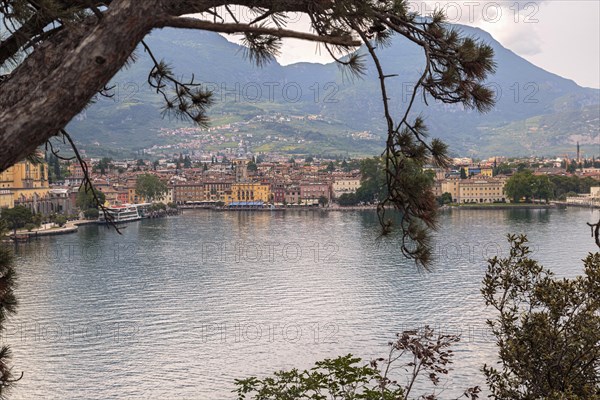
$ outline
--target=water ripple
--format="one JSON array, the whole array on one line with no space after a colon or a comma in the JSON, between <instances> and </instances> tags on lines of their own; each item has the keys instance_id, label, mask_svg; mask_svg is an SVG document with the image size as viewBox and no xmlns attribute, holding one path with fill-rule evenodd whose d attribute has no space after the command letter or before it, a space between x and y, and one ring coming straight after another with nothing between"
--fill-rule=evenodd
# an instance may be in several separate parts
<instances>
[{"instance_id":1,"label":"water ripple","mask_svg":"<svg viewBox=\"0 0 600 400\"><path fill-rule=\"evenodd\" d=\"M428 324L444 332L463 335L455 350L455 370L447 381L447 395L459 393L468 386L485 383L478 369L486 362L494 361L495 345L484 324L489 315L482 302L479 291L487 257L506 254L505 233L529 233L536 257L560 275L572 276L581 272L581 258L594 249L584 223L592 218L585 210L519 211L453 211L442 215L442 229L435 239L436 260L433 273L421 271L399 254L397 238L378 239L377 221L373 213L235 213L187 212L181 217L131 223L120 237L96 226L85 227L76 235L44 239L21 247L18 256L19 287L17 293L20 303L17 317L12 319L2 340L13 349L15 370L26 373L12 394L13 399L103 399L114 398L141 399L232 399L233 379L293 367L308 368L317 360L351 352L367 359L385 354L387 344L398 331Z\"/></svg>"}]
</instances>

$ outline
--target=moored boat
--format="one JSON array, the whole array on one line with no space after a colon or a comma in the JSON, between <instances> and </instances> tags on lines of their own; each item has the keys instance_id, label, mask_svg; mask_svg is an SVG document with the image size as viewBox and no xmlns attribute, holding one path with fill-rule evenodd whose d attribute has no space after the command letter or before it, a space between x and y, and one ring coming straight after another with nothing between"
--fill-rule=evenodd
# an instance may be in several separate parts
<instances>
[{"instance_id":1,"label":"moored boat","mask_svg":"<svg viewBox=\"0 0 600 400\"><path fill-rule=\"evenodd\" d=\"M123 204L125 205L106 207L106 214L101 211L99 216L98 223L119 223L135 221L142 219L142 215L140 211L139 205L135 204Z\"/></svg>"}]
</instances>

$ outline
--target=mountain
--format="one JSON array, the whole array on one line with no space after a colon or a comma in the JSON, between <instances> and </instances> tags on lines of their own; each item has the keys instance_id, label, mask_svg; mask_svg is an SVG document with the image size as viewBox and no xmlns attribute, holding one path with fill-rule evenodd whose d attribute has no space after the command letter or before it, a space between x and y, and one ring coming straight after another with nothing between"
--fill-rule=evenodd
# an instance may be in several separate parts
<instances>
[{"instance_id":1,"label":"mountain","mask_svg":"<svg viewBox=\"0 0 600 400\"><path fill-rule=\"evenodd\" d=\"M246 135L252 151L280 151L289 153L340 154L378 154L383 148L385 132L382 103L378 80L372 63L363 79L349 80L335 64L301 63L283 66L274 61L259 69L243 56L244 48L210 32L164 29L151 34L146 40L155 56L170 62L178 75L188 79L192 76L214 91L215 105L209 110L213 125L238 122L243 123L238 131ZM546 155L572 152L576 142L581 142L584 153L599 155L600 90L580 87L576 83L535 66L501 45L483 30L465 26L456 26L465 34L487 42L494 48L497 71L487 83L497 93L497 104L493 111L482 115L455 105L438 104L430 101L428 106L420 99L414 106L414 116L421 114L425 117L432 136L441 138L450 145L451 153L476 156L509 155ZM135 150L156 145L173 144L176 139L161 134L161 128L177 128L191 125L180 121L170 121L161 117L161 96L152 92L145 80L152 67L149 56L141 49L137 50L135 63L121 71L113 80L115 96L111 99L100 98L74 121L69 128L85 149ZM391 46L379 50L379 55L386 73L399 75L388 80L392 109L398 114L404 110L414 84L423 68L424 58L420 48L400 37L396 37ZM321 115L316 119L304 119L301 124L296 119L282 118L276 122L258 115ZM369 130L373 135L359 133Z\"/></svg>"}]
</instances>

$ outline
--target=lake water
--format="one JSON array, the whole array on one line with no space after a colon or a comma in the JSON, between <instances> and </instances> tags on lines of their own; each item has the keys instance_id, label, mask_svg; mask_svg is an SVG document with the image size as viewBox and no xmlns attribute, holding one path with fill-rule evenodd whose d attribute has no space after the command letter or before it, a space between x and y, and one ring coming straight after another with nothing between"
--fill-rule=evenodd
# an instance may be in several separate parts
<instances>
[{"instance_id":1,"label":"lake water","mask_svg":"<svg viewBox=\"0 0 600 400\"><path fill-rule=\"evenodd\" d=\"M485 309L479 290L488 257L507 254L506 233L528 233L535 258L561 276L575 276L582 271L581 259L596 249L585 222L598 218L598 212L573 208L568 210L453 210L443 213L435 242L434 272L423 272L402 257L393 238L378 239L379 228L374 212L295 212L225 213L191 210L178 217L129 223L121 236L99 226L82 227L77 234L43 239L18 247L18 314L12 318L1 340L12 347L15 375L25 374L10 396L14 399L233 399L234 379L292 367L307 368L320 359L351 353L367 359L387 355L387 343L399 331L428 324L447 333L462 334L462 341L455 346L454 369L443 384L447 389L440 397L446 399L472 385L485 385L480 366L494 361L496 349L483 321L494 314Z\"/></svg>"}]
</instances>

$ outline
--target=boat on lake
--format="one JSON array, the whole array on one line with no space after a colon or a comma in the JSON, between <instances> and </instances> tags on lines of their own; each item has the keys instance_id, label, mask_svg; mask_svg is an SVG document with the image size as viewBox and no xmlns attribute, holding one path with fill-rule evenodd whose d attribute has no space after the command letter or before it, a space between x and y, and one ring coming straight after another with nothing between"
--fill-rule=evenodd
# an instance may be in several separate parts
<instances>
[{"instance_id":1,"label":"boat on lake","mask_svg":"<svg viewBox=\"0 0 600 400\"><path fill-rule=\"evenodd\" d=\"M101 209L99 217L98 223L102 224L107 223L121 223L134 221L141 220L143 216L140 209L141 205L135 204L125 204L123 205L107 207L106 210L106 214Z\"/></svg>"}]
</instances>

